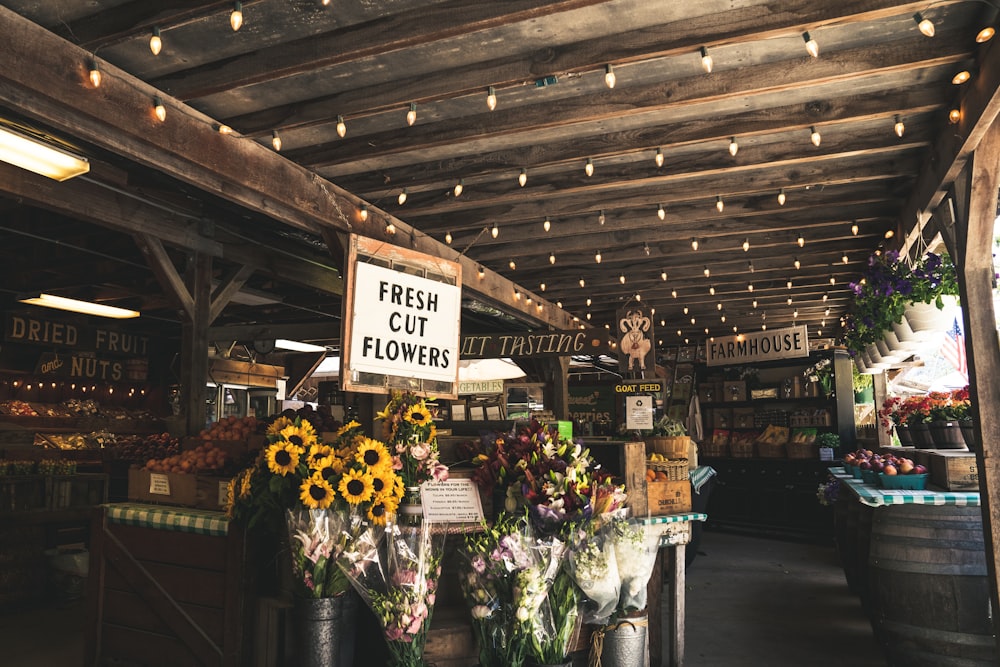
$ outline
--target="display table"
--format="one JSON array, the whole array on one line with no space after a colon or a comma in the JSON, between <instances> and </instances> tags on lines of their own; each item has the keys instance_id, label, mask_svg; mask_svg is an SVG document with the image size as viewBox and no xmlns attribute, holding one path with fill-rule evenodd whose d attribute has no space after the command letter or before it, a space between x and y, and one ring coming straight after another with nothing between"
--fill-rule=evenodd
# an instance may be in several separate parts
<instances>
[{"instance_id":1,"label":"display table","mask_svg":"<svg viewBox=\"0 0 1000 667\"><path fill-rule=\"evenodd\" d=\"M249 592L245 535L221 513L195 509L126 503L99 506L93 514L88 598L90 622L86 630L85 664L114 664L171 665L191 664L239 667L248 663L252 597Z\"/></svg>"},{"instance_id":2,"label":"display table","mask_svg":"<svg viewBox=\"0 0 1000 667\"><path fill-rule=\"evenodd\" d=\"M998 664L989 599L989 582L983 533L981 500L978 493L925 490L886 490L851 477L843 468L830 468L830 473L841 482L834 513L838 549L849 586L860 598L889 664L912 667L958 664L985 667Z\"/></svg>"},{"instance_id":3,"label":"display table","mask_svg":"<svg viewBox=\"0 0 1000 667\"><path fill-rule=\"evenodd\" d=\"M690 512L646 518L647 525L662 526L661 547L647 590L647 609L649 629L648 637L650 666L681 667L684 663L685 639L685 613L686 549L694 522L703 522L708 518L706 513ZM669 646L663 646L669 637Z\"/></svg>"}]
</instances>

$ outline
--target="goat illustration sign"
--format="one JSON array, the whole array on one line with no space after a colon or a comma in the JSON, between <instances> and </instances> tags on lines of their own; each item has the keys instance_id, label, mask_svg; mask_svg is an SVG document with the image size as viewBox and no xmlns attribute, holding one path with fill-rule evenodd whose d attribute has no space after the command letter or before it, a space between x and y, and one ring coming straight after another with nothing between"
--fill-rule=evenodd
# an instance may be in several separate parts
<instances>
[{"instance_id":1,"label":"goat illustration sign","mask_svg":"<svg viewBox=\"0 0 1000 667\"><path fill-rule=\"evenodd\" d=\"M621 372L653 372L655 364L655 347L653 343L654 332L652 319L649 312L645 307L635 305L617 312L618 330L622 334L619 343L619 364Z\"/></svg>"}]
</instances>

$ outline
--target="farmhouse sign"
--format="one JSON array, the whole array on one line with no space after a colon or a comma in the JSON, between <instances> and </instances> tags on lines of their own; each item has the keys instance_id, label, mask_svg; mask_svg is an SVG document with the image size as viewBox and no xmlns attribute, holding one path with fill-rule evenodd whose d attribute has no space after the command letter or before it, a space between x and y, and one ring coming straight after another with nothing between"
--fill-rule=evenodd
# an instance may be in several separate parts
<instances>
[{"instance_id":1,"label":"farmhouse sign","mask_svg":"<svg viewBox=\"0 0 1000 667\"><path fill-rule=\"evenodd\" d=\"M774 360L807 357L809 353L807 326L801 325L793 327L719 338L707 343L707 356L706 363L710 366L760 362Z\"/></svg>"}]
</instances>

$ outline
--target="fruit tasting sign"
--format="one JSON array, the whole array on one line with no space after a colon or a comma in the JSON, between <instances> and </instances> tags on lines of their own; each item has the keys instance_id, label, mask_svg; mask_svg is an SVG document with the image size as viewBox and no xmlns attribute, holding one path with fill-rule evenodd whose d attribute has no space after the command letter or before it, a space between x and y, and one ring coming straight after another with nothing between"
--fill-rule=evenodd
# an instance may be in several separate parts
<instances>
[{"instance_id":1,"label":"fruit tasting sign","mask_svg":"<svg viewBox=\"0 0 1000 667\"><path fill-rule=\"evenodd\" d=\"M805 357L809 355L807 326L801 325L777 330L743 334L719 338L707 343L707 365L726 365Z\"/></svg>"},{"instance_id":2,"label":"fruit tasting sign","mask_svg":"<svg viewBox=\"0 0 1000 667\"><path fill-rule=\"evenodd\" d=\"M345 371L342 375L345 390L383 392L388 388L405 386L412 389L412 381L421 381L421 390L442 397L457 398L460 330L461 288L461 266L457 263L360 237L352 237L348 270L348 294L345 300Z\"/></svg>"}]
</instances>

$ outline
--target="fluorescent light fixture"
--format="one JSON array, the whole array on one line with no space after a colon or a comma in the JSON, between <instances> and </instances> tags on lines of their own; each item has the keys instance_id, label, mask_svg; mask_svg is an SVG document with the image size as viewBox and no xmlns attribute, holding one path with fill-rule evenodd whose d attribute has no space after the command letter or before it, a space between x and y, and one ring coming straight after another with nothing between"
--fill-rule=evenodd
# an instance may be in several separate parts
<instances>
[{"instance_id":1,"label":"fluorescent light fixture","mask_svg":"<svg viewBox=\"0 0 1000 667\"><path fill-rule=\"evenodd\" d=\"M135 318L141 316L138 311L121 308L42 293L36 297L31 297L18 300L23 303L98 316L119 319Z\"/></svg>"},{"instance_id":2,"label":"fluorescent light fixture","mask_svg":"<svg viewBox=\"0 0 1000 667\"><path fill-rule=\"evenodd\" d=\"M58 181L62 181L89 172L90 168L88 160L43 141L0 124L0 160Z\"/></svg>"},{"instance_id":3,"label":"fluorescent light fixture","mask_svg":"<svg viewBox=\"0 0 1000 667\"><path fill-rule=\"evenodd\" d=\"M304 352L326 352L327 348L323 346L285 339L275 339L275 348L291 351Z\"/></svg>"}]
</instances>

